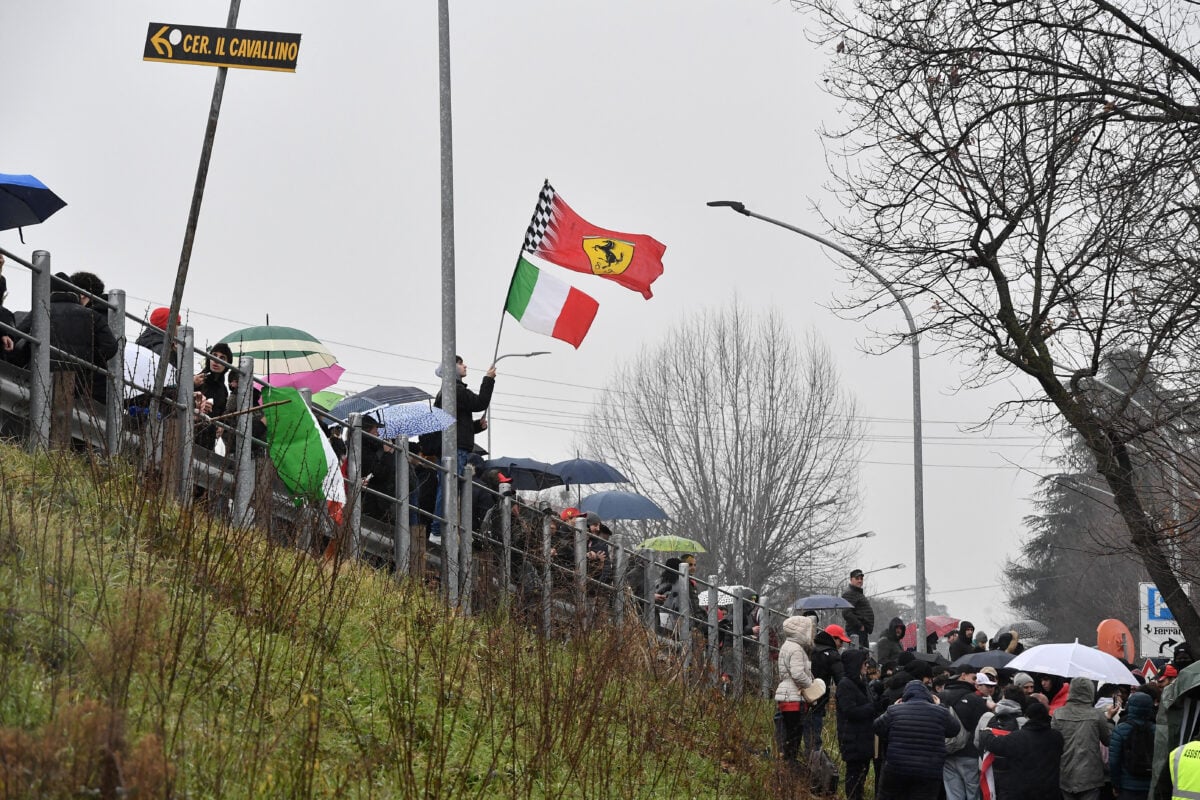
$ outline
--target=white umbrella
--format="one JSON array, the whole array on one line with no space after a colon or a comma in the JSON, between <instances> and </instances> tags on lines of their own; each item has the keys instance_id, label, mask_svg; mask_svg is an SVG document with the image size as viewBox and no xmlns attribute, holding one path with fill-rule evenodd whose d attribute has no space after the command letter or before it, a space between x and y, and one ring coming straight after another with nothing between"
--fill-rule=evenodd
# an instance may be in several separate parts
<instances>
[{"instance_id":1,"label":"white umbrella","mask_svg":"<svg viewBox=\"0 0 1200 800\"><path fill-rule=\"evenodd\" d=\"M1037 645L1021 653L1006 664L1006 669L1035 673L1040 673L1064 677L1086 677L1098 682L1137 686L1139 682L1126 666L1116 658L1098 649L1076 643L1058 643Z\"/></svg>"},{"instance_id":2,"label":"white umbrella","mask_svg":"<svg viewBox=\"0 0 1200 800\"><path fill-rule=\"evenodd\" d=\"M744 597L744 592L751 591L749 587L738 585L730 585L728 586L718 586L718 594L717 605L720 606L732 605L736 595L740 594ZM699 605L707 609L709 601L709 593L707 589L703 589L699 591Z\"/></svg>"},{"instance_id":3,"label":"white umbrella","mask_svg":"<svg viewBox=\"0 0 1200 800\"><path fill-rule=\"evenodd\" d=\"M127 342L124 351L124 399L129 400L152 391L160 358L158 354L147 348ZM176 381L174 365L169 365L166 382L173 385Z\"/></svg>"}]
</instances>

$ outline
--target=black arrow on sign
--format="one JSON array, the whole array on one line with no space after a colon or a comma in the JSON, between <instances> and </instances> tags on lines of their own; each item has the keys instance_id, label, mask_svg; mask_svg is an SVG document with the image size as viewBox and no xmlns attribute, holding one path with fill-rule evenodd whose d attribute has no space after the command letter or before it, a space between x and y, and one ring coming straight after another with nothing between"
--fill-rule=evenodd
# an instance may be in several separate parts
<instances>
[{"instance_id":1,"label":"black arrow on sign","mask_svg":"<svg viewBox=\"0 0 1200 800\"><path fill-rule=\"evenodd\" d=\"M1165 647L1175 648L1173 647L1179 643L1179 642L1170 637L1160 644L1158 651L1161 655Z\"/></svg>"}]
</instances>

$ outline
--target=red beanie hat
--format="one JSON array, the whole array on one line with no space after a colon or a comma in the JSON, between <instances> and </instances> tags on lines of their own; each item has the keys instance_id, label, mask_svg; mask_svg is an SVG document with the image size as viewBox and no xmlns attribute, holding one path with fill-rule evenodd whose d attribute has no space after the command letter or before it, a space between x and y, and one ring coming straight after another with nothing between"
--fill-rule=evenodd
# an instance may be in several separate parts
<instances>
[{"instance_id":1,"label":"red beanie hat","mask_svg":"<svg viewBox=\"0 0 1200 800\"><path fill-rule=\"evenodd\" d=\"M166 307L160 307L153 310L149 319L150 323L155 327L165 331L168 323L170 310ZM177 316L177 324L180 318Z\"/></svg>"}]
</instances>

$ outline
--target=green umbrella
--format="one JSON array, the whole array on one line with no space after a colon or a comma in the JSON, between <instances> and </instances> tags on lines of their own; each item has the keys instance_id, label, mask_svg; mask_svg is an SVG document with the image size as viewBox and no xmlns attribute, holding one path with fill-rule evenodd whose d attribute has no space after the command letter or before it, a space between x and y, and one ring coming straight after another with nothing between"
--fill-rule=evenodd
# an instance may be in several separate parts
<instances>
[{"instance_id":1,"label":"green umbrella","mask_svg":"<svg viewBox=\"0 0 1200 800\"><path fill-rule=\"evenodd\" d=\"M312 394L312 403L328 411L345 396L341 393L329 390L324 390Z\"/></svg>"},{"instance_id":2,"label":"green umbrella","mask_svg":"<svg viewBox=\"0 0 1200 800\"><path fill-rule=\"evenodd\" d=\"M703 545L696 541L685 537L673 535L662 535L646 539L636 546L640 549L646 549L664 552L681 552L700 553L707 552Z\"/></svg>"}]
</instances>

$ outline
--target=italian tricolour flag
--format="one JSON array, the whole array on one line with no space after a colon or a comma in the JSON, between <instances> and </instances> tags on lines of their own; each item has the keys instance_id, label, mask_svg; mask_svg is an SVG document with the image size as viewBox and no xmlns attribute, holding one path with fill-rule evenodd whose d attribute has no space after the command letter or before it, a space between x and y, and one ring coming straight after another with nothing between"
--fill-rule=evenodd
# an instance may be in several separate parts
<instances>
[{"instance_id":1,"label":"italian tricolour flag","mask_svg":"<svg viewBox=\"0 0 1200 800\"><path fill-rule=\"evenodd\" d=\"M566 283L552 277L525 259L520 257L511 282L505 309L526 328L567 342L578 348L590 328L598 309L597 301Z\"/></svg>"},{"instance_id":2,"label":"italian tricolour flag","mask_svg":"<svg viewBox=\"0 0 1200 800\"><path fill-rule=\"evenodd\" d=\"M298 390L288 387L264 387L262 397L265 407L263 411L267 428L268 452L283 483L293 495L306 499L326 502L330 515L339 523L346 498L345 487L338 460L327 437L321 430L315 417ZM280 401L286 401L279 405L269 406Z\"/></svg>"}]
</instances>

